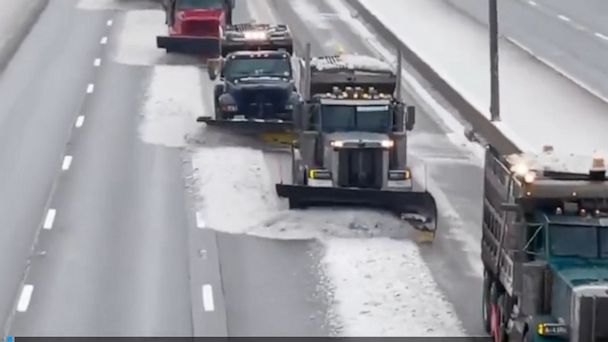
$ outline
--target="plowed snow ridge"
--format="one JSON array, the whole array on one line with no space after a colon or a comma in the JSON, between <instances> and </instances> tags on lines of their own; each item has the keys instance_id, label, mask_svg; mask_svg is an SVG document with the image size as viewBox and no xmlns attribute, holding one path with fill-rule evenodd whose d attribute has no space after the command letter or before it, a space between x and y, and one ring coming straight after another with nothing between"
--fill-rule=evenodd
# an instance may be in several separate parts
<instances>
[{"instance_id":1,"label":"plowed snow ridge","mask_svg":"<svg viewBox=\"0 0 608 342\"><path fill-rule=\"evenodd\" d=\"M385 213L371 210L344 210L318 209L303 211L288 211L283 201L276 198L271 170L275 165L269 163L263 152L249 147L235 146L230 147L205 142L215 140L206 136L204 130L194 128L203 144L187 144L187 138L195 125L193 116L210 108L207 95L213 90L207 82L201 82L195 67L153 65L162 62L154 58L157 52L150 50L148 55L137 56L128 44L117 44L117 62L153 66L145 100L141 107L142 123L140 129L142 141L176 147L185 147L192 152L199 206L207 227L232 234L245 234L274 239L319 239L326 247L322 271L329 280L335 302L332 308L339 321L332 324L340 326L341 334L347 336L415 336L419 335L456 336L464 334L462 326L455 314L453 306L445 300L419 253L417 245L408 240L396 240L385 237L403 234L404 230L402 222ZM125 43L139 35L143 37L145 29L137 23L157 21L158 15L149 11L128 14L119 39ZM145 54L148 48L137 51Z\"/></svg>"}]
</instances>

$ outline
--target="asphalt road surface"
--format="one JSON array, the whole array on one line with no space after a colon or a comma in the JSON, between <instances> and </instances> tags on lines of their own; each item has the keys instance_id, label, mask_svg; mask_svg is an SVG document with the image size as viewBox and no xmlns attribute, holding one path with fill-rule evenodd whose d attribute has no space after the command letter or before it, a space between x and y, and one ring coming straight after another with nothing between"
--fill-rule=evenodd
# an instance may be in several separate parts
<instances>
[{"instance_id":1,"label":"asphalt road surface","mask_svg":"<svg viewBox=\"0 0 608 342\"><path fill-rule=\"evenodd\" d=\"M608 22L605 18L608 14L608 4L601 0L572 1L564 0L509 0L499 2L499 22L501 33L511 38L517 43L554 67L565 75L600 97L608 100L608 86L605 81L608 76ZM487 1L479 0L447 0L452 5L485 25L488 23L488 12Z\"/></svg>"},{"instance_id":2,"label":"asphalt road surface","mask_svg":"<svg viewBox=\"0 0 608 342\"><path fill-rule=\"evenodd\" d=\"M325 319L329 304L318 293L319 275L314 270L322 253L321 246L313 240L279 241L198 230L192 200L184 189L191 165L181 149L143 143L138 135L141 105L151 72L150 67L121 64L109 58L126 11L120 8L79 11L74 0L52 1L0 80L0 165L0 215L3 227L0 231L0 314L8 335L117 336L222 336L318 336L333 333ZM480 335L480 274L470 260L476 256L469 243L479 239L481 171L467 151L448 140L449 130L421 108L416 134L412 139L413 157L424 160L440 192L440 234L434 246L423 249L423 256L441 289L453 304L469 335ZM311 41L314 54L335 52L337 45L352 53L377 53L323 0L312 5L324 24L316 25L296 10L290 0L261 0L237 9L236 20L270 20L269 15L292 26L300 52L304 42ZM130 8L149 8L146 2L137 2Z\"/></svg>"}]
</instances>

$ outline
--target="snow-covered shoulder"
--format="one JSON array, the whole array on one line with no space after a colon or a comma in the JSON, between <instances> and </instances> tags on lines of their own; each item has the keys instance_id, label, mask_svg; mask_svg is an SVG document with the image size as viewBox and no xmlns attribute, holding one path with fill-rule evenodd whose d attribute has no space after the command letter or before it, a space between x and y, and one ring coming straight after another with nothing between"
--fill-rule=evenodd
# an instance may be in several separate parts
<instances>
[{"instance_id":1,"label":"snow-covered shoulder","mask_svg":"<svg viewBox=\"0 0 608 342\"><path fill-rule=\"evenodd\" d=\"M370 56L350 54L344 54L336 56L326 56L313 58L311 62L311 66L318 71L333 70L341 70L345 69L352 70L359 70L386 73L394 73L394 69L391 65L384 61Z\"/></svg>"}]
</instances>

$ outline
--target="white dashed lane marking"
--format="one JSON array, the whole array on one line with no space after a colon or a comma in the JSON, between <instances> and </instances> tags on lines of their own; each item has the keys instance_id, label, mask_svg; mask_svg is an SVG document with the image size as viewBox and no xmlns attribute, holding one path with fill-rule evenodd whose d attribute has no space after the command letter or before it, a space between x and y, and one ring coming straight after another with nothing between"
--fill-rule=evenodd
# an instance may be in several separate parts
<instances>
[{"instance_id":1,"label":"white dashed lane marking","mask_svg":"<svg viewBox=\"0 0 608 342\"><path fill-rule=\"evenodd\" d=\"M48 230L52 229L53 227L56 215L56 210L54 209L49 209L46 216L43 226L43 229Z\"/></svg>"},{"instance_id":2,"label":"white dashed lane marking","mask_svg":"<svg viewBox=\"0 0 608 342\"><path fill-rule=\"evenodd\" d=\"M87 94L90 94L94 92L94 84L89 84L87 87Z\"/></svg>"},{"instance_id":3,"label":"white dashed lane marking","mask_svg":"<svg viewBox=\"0 0 608 342\"><path fill-rule=\"evenodd\" d=\"M17 311L19 312L23 312L27 311L28 308L30 303L34 288L34 286L30 284L26 284L22 289L18 302L17 307Z\"/></svg>"},{"instance_id":4,"label":"white dashed lane marking","mask_svg":"<svg viewBox=\"0 0 608 342\"><path fill-rule=\"evenodd\" d=\"M603 40L604 40L608 41L608 36L598 32L597 31L594 35L599 38Z\"/></svg>"},{"instance_id":5,"label":"white dashed lane marking","mask_svg":"<svg viewBox=\"0 0 608 342\"><path fill-rule=\"evenodd\" d=\"M65 171L69 170L70 167L73 159L73 157L68 155L66 157L65 155L62 165L62 170Z\"/></svg>"},{"instance_id":6,"label":"white dashed lane marking","mask_svg":"<svg viewBox=\"0 0 608 342\"><path fill-rule=\"evenodd\" d=\"M572 20L568 17L560 14L559 16L558 14L558 18L563 21L568 22L569 22Z\"/></svg>"},{"instance_id":7,"label":"white dashed lane marking","mask_svg":"<svg viewBox=\"0 0 608 342\"><path fill-rule=\"evenodd\" d=\"M210 312L214 311L214 307L213 290L211 285L207 284L206 284L202 286L202 293L203 305L204 311L209 312Z\"/></svg>"},{"instance_id":8,"label":"white dashed lane marking","mask_svg":"<svg viewBox=\"0 0 608 342\"><path fill-rule=\"evenodd\" d=\"M197 228L202 229L206 228L206 224L203 218L203 215L199 212L197 212L196 215L196 220Z\"/></svg>"},{"instance_id":9,"label":"white dashed lane marking","mask_svg":"<svg viewBox=\"0 0 608 342\"><path fill-rule=\"evenodd\" d=\"M100 44L104 45L107 44L108 40L108 37L105 36L101 39Z\"/></svg>"},{"instance_id":10,"label":"white dashed lane marking","mask_svg":"<svg viewBox=\"0 0 608 342\"><path fill-rule=\"evenodd\" d=\"M86 118L82 115L79 115L75 123L75 127L78 128L82 127L84 123L85 119Z\"/></svg>"},{"instance_id":11,"label":"white dashed lane marking","mask_svg":"<svg viewBox=\"0 0 608 342\"><path fill-rule=\"evenodd\" d=\"M94 61L94 65L95 67L99 67L101 64L101 60L100 58L96 58Z\"/></svg>"}]
</instances>

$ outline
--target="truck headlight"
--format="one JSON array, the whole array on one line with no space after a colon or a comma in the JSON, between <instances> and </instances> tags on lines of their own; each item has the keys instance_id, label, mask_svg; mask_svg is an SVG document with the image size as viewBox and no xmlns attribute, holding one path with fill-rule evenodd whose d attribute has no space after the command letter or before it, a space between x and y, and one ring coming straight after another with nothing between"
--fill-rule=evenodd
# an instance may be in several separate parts
<instances>
[{"instance_id":1,"label":"truck headlight","mask_svg":"<svg viewBox=\"0 0 608 342\"><path fill-rule=\"evenodd\" d=\"M394 141L392 140L384 140L381 142L381 146L384 148L392 148L394 145Z\"/></svg>"},{"instance_id":2,"label":"truck headlight","mask_svg":"<svg viewBox=\"0 0 608 342\"><path fill-rule=\"evenodd\" d=\"M533 183L536 179L536 173L532 171L531 171L527 173L526 173L524 177L524 181L527 183Z\"/></svg>"},{"instance_id":3,"label":"truck headlight","mask_svg":"<svg viewBox=\"0 0 608 342\"><path fill-rule=\"evenodd\" d=\"M267 39L267 35L266 32L260 31L247 31L245 32L244 33L244 38L248 40L265 40Z\"/></svg>"},{"instance_id":4,"label":"truck headlight","mask_svg":"<svg viewBox=\"0 0 608 342\"><path fill-rule=\"evenodd\" d=\"M568 334L568 329L566 325L558 323L539 323L537 326L537 333L541 336L567 336Z\"/></svg>"}]
</instances>

